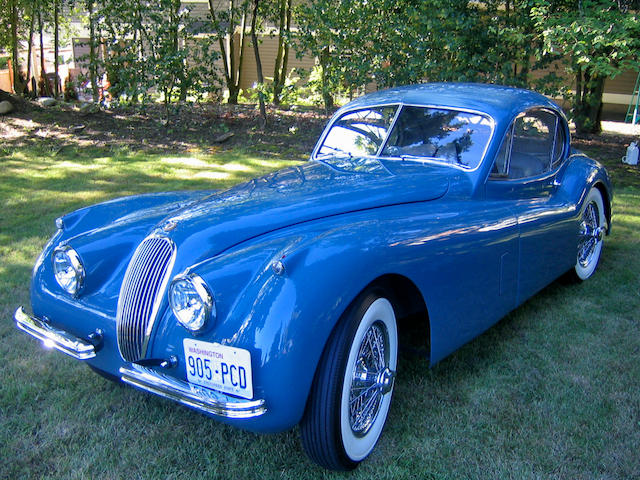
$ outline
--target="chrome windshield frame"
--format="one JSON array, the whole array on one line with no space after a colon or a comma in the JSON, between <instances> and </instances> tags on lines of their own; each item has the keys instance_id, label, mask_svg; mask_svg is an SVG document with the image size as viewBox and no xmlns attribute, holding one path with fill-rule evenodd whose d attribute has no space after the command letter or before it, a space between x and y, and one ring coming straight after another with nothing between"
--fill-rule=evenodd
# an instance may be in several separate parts
<instances>
[{"instance_id":1,"label":"chrome windshield frame","mask_svg":"<svg viewBox=\"0 0 640 480\"><path fill-rule=\"evenodd\" d=\"M374 158L380 160L404 161L408 160L407 156L382 156L381 153L387 145L390 135L395 127L399 116L404 107L430 108L433 109L446 110L477 115L484 117L489 121L491 131L478 162L474 168L470 168L457 164L444 161L431 157L410 157L410 161L433 164L454 168L469 173L477 171L484 163L486 158L487 152L494 139L496 128L496 122L494 118L487 113L478 110L448 106L446 105L424 104L398 102L394 103L371 104L365 107L361 106L343 111L334 117L324 130L319 140L316 144L310 156L310 160L325 163L323 159L331 156L331 154L324 154L319 158L318 152L335 123L345 115L358 111L382 107L396 106L397 108L393 119L383 141L380 146L375 155L360 154L354 155L348 152L336 154L338 156L343 155L349 157Z\"/></svg>"}]
</instances>

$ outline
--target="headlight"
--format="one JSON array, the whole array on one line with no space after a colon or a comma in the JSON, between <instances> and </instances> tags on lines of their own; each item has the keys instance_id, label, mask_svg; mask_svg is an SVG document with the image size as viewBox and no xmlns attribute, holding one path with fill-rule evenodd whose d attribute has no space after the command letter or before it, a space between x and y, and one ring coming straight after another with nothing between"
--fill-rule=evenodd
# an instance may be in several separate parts
<instances>
[{"instance_id":1,"label":"headlight","mask_svg":"<svg viewBox=\"0 0 640 480\"><path fill-rule=\"evenodd\" d=\"M172 310L178 320L184 327L193 332L200 330L206 325L210 318L215 318L216 312L215 305L208 288L202 278L194 274L176 276L171 284L169 294L169 299Z\"/></svg>"},{"instance_id":2,"label":"headlight","mask_svg":"<svg viewBox=\"0 0 640 480\"><path fill-rule=\"evenodd\" d=\"M84 281L84 268L76 251L72 248L68 246L59 246L54 251L52 256L53 270L56 280L62 289L71 295L76 296L82 288Z\"/></svg>"}]
</instances>

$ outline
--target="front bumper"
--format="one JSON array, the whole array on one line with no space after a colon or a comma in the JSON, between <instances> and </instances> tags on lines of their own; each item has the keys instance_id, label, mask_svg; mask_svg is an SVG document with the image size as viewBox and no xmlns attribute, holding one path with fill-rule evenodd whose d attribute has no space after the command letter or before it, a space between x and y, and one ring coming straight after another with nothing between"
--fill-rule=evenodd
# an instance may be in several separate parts
<instances>
[{"instance_id":1,"label":"front bumper","mask_svg":"<svg viewBox=\"0 0 640 480\"><path fill-rule=\"evenodd\" d=\"M79 360L87 360L95 357L97 349L101 341L101 332L95 332L90 340L81 339L67 332L56 329L44 321L36 317L29 315L25 312L23 307L19 307L14 314L14 318L17 328L42 341L45 346L54 348Z\"/></svg>"},{"instance_id":2,"label":"front bumper","mask_svg":"<svg viewBox=\"0 0 640 480\"><path fill-rule=\"evenodd\" d=\"M262 415L266 412L265 402L261 399L257 400L249 400L237 399L209 389L203 388L136 364L131 364L119 369L122 381L141 389L178 402L198 410L211 414L228 418L250 418Z\"/></svg>"},{"instance_id":3,"label":"front bumper","mask_svg":"<svg viewBox=\"0 0 640 480\"><path fill-rule=\"evenodd\" d=\"M266 413L265 401L261 399L253 400L238 399L219 392L197 386L143 366L132 363L120 368L119 373L122 381L138 388L172 400L203 412L221 417L239 419L256 417ZM42 341L45 346L54 348L79 360L88 360L96 357L102 341L102 333L98 331L92 334L88 340L76 337L68 332L54 328L47 322L26 313L23 307L19 307L14 314L14 318L17 328Z\"/></svg>"}]
</instances>

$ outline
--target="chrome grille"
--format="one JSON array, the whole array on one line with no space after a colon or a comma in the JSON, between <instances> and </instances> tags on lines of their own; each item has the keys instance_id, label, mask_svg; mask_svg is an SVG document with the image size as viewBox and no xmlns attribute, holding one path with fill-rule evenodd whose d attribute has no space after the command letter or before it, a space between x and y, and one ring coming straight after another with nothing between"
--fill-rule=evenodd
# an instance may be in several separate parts
<instances>
[{"instance_id":1,"label":"chrome grille","mask_svg":"<svg viewBox=\"0 0 640 480\"><path fill-rule=\"evenodd\" d=\"M175 248L171 241L163 237L147 237L136 250L128 266L120 292L117 310L117 338L119 351L123 359L127 361L137 361L144 357L148 341L162 296L174 258Z\"/></svg>"}]
</instances>

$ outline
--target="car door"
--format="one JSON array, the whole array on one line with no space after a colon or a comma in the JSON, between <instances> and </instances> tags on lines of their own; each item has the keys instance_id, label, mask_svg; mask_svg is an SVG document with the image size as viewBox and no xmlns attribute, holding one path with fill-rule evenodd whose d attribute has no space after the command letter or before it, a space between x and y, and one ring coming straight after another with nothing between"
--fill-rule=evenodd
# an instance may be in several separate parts
<instances>
[{"instance_id":1,"label":"car door","mask_svg":"<svg viewBox=\"0 0 640 480\"><path fill-rule=\"evenodd\" d=\"M574 206L568 198L561 195L559 188L569 148L569 139L566 122L558 113L549 109L537 108L522 113L512 123L503 140L502 145L486 185L487 198L508 202L516 215L519 229L519 249L517 303L521 303L568 270L575 262L575 235Z\"/></svg>"}]
</instances>

